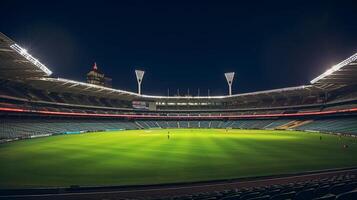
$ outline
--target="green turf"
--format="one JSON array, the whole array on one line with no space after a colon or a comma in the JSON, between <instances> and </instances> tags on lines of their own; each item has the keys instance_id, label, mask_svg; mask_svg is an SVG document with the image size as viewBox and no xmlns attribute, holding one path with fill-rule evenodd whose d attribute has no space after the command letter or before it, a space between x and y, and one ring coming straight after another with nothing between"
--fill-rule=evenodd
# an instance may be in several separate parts
<instances>
[{"instance_id":1,"label":"green turf","mask_svg":"<svg viewBox=\"0 0 357 200\"><path fill-rule=\"evenodd\" d=\"M148 184L199 181L268 175L357 166L357 141L349 137L342 137L341 139L337 136L289 131L229 130L227 134L226 130L204 129L170 129L170 140L167 136L168 129L164 130L143 130L108 132L71 135L63 135L19 141L0 145L0 188L84 185L115 185ZM348 144L350 148L343 148L343 144ZM318 139L322 135L322 140Z\"/></svg>"}]
</instances>

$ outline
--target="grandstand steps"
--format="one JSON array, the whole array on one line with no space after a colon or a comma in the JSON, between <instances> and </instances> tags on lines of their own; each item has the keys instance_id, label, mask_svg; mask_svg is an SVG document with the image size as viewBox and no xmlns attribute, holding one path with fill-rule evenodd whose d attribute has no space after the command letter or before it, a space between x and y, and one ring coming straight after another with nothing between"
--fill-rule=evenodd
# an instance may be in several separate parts
<instances>
[{"instance_id":1,"label":"grandstand steps","mask_svg":"<svg viewBox=\"0 0 357 200\"><path fill-rule=\"evenodd\" d=\"M269 129L267 130L271 129L269 130L278 129L276 128L287 124L291 122L291 120L277 120L273 121L269 124L262 128L265 129Z\"/></svg>"},{"instance_id":2,"label":"grandstand steps","mask_svg":"<svg viewBox=\"0 0 357 200\"><path fill-rule=\"evenodd\" d=\"M223 122L224 121L220 121L217 127L220 128Z\"/></svg>"},{"instance_id":3,"label":"grandstand steps","mask_svg":"<svg viewBox=\"0 0 357 200\"><path fill-rule=\"evenodd\" d=\"M276 127L276 129L280 130L284 130L291 129L301 126L305 124L307 124L313 121L314 120L295 120L293 121L292 121L286 124Z\"/></svg>"},{"instance_id":4,"label":"grandstand steps","mask_svg":"<svg viewBox=\"0 0 357 200\"><path fill-rule=\"evenodd\" d=\"M272 122L264 127L264 129L269 129L270 126L275 127L273 126L274 122L273 120Z\"/></svg>"},{"instance_id":5,"label":"grandstand steps","mask_svg":"<svg viewBox=\"0 0 357 200\"><path fill-rule=\"evenodd\" d=\"M136 121L135 120L135 124L141 129L144 129L144 127Z\"/></svg>"}]
</instances>

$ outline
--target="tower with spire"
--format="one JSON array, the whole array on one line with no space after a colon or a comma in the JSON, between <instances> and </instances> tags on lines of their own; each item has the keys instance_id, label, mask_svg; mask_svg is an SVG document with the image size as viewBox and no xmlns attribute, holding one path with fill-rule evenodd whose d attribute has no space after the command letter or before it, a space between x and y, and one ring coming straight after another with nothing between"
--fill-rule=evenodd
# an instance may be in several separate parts
<instances>
[{"instance_id":1,"label":"tower with spire","mask_svg":"<svg viewBox=\"0 0 357 200\"><path fill-rule=\"evenodd\" d=\"M108 87L112 87L111 83L112 79L108 77L106 77L104 73L103 73L99 70L96 62L94 62L94 64L91 70L87 74L87 83L103 86Z\"/></svg>"}]
</instances>

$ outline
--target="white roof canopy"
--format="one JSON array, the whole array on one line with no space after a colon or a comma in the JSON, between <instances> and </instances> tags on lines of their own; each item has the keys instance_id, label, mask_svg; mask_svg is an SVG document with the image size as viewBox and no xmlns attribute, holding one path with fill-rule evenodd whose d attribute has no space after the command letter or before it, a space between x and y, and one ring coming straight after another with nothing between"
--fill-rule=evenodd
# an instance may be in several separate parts
<instances>
[{"instance_id":1,"label":"white roof canopy","mask_svg":"<svg viewBox=\"0 0 357 200\"><path fill-rule=\"evenodd\" d=\"M233 96L166 96L144 95L140 95L136 93L123 90L109 88L81 82L60 78L54 78L50 77L52 71L32 56L25 50L0 32L0 79L19 80L26 82L36 88L50 91L63 92L71 92L80 94L97 96L133 100L131 99L161 100L188 100L198 99L214 100L240 98L247 98L292 95L298 95L302 93L315 93L323 91L329 91L353 84L357 84L357 53L353 55L349 58L336 65L311 81L311 85L307 85L262 91L231 95Z\"/></svg>"}]
</instances>

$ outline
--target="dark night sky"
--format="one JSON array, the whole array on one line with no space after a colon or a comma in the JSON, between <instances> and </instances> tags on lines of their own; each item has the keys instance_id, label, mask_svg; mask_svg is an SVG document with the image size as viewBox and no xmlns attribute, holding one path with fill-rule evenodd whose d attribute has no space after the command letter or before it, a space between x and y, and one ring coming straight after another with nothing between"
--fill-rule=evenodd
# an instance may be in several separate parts
<instances>
[{"instance_id":1,"label":"dark night sky","mask_svg":"<svg viewBox=\"0 0 357 200\"><path fill-rule=\"evenodd\" d=\"M134 70L138 66L146 71L143 84L143 93L148 94L166 95L168 87L172 91L178 88L182 91L201 89L201 94L209 88L212 95L226 94L227 88L223 72L235 71L237 75L234 84L234 92L238 93L308 84L310 80L322 73L331 66L357 52L357 1L244 1L224 1L194 1L122 1L114 2L97 1L93 3L85 2L39 1L5 1L1 2L0 30L18 43L54 71L54 76L84 81L85 76L95 61L103 72L113 78L114 88L136 91L136 82Z\"/></svg>"}]
</instances>

